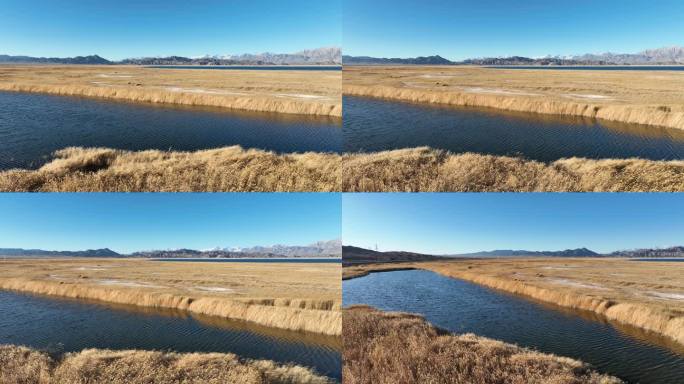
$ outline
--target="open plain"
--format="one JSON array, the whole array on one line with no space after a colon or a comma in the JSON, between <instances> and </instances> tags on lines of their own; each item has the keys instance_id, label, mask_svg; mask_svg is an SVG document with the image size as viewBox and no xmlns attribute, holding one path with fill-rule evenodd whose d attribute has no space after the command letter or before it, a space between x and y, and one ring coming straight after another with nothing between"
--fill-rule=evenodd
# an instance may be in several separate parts
<instances>
[{"instance_id":1,"label":"open plain","mask_svg":"<svg viewBox=\"0 0 684 384\"><path fill-rule=\"evenodd\" d=\"M622 122L684 129L684 71L628 71L552 70L544 69L534 70L490 68L462 66L349 66L344 68L343 94L350 95L383 98L424 103L435 103L465 106L476 106L515 111L588 117Z\"/></svg>"},{"instance_id":2,"label":"open plain","mask_svg":"<svg viewBox=\"0 0 684 384\"><path fill-rule=\"evenodd\" d=\"M335 263L231 263L165 262L142 259L103 259L75 258L71 259L8 259L1 262L0 289L81 299L99 300L105 302L160 308L183 310L200 314L246 321L269 327L331 335L341 335L341 267Z\"/></svg>"},{"instance_id":3,"label":"open plain","mask_svg":"<svg viewBox=\"0 0 684 384\"><path fill-rule=\"evenodd\" d=\"M312 70L300 71L280 70L276 71L191 69L152 68L137 66L34 65L2 65L0 69L0 91L36 92L63 95L108 98L128 101L222 107L242 110L328 116L341 116L341 71L318 71Z\"/></svg>"}]
</instances>

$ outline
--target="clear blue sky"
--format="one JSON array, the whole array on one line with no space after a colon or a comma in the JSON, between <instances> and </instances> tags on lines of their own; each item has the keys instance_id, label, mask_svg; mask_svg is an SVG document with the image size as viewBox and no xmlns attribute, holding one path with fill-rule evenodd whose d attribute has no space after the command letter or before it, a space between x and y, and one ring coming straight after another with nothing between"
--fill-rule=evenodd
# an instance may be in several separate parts
<instances>
[{"instance_id":1,"label":"clear blue sky","mask_svg":"<svg viewBox=\"0 0 684 384\"><path fill-rule=\"evenodd\" d=\"M463 253L499 249L552 250L586 247L598 252L645 247L684 245L684 196L680 194L601 194L597 193L579 194L528 194L518 193L499 194L429 193L404 194L344 194L343 199L343 244L371 248L377 243L381 251L399 250L441 254Z\"/></svg>"},{"instance_id":2,"label":"clear blue sky","mask_svg":"<svg viewBox=\"0 0 684 384\"><path fill-rule=\"evenodd\" d=\"M228 54L272 52L287 53L310 48L341 45L342 0L323 1L311 0L204 0L200 1L162 0L1 0L0 5L0 54L61 57L97 54L109 59L164 55L200 56L206 54Z\"/></svg>"},{"instance_id":3,"label":"clear blue sky","mask_svg":"<svg viewBox=\"0 0 684 384\"><path fill-rule=\"evenodd\" d=\"M518 55L532 57L574 54L611 52L630 53L650 48L684 44L684 0L525 0L521 1L499 0L343 0L344 53L348 55L364 55L380 57L409 57L439 54L451 60L480 57Z\"/></svg>"},{"instance_id":4,"label":"clear blue sky","mask_svg":"<svg viewBox=\"0 0 684 384\"><path fill-rule=\"evenodd\" d=\"M341 195L334 193L277 193L161 194L102 194L98 193L70 194L0 194L0 248L34 248L50 250L82 250L108 247L121 253L140 250L181 248L206 249L214 247L268 245L276 244L303 245L322 240L341 238Z\"/></svg>"}]
</instances>

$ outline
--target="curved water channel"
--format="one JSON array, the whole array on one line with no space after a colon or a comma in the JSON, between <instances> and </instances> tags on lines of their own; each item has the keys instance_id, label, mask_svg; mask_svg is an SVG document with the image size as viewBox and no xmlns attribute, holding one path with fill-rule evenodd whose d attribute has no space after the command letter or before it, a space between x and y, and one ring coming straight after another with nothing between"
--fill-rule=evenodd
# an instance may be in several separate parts
<instances>
[{"instance_id":1,"label":"curved water channel","mask_svg":"<svg viewBox=\"0 0 684 384\"><path fill-rule=\"evenodd\" d=\"M345 96L343 112L343 130L344 150L348 152L369 152L425 146L457 153L472 152L484 154L517 156L540 161L549 162L568 157L603 158L630 158L635 157L656 160L684 159L684 130L622 123L593 119L501 111L489 108L446 106L393 101L379 99Z\"/></svg>"},{"instance_id":2,"label":"curved water channel","mask_svg":"<svg viewBox=\"0 0 684 384\"><path fill-rule=\"evenodd\" d=\"M364 277L343 281L343 304L347 306L355 304L367 304L383 310L417 313L424 315L432 324L456 333L471 333L528 347L544 352L575 358L591 364L602 372L612 374L630 383L651 384L670 384L681 383L684 376L684 347L670 340L633 327L609 323L599 315L589 312L572 310L527 299L487 288L461 280L445 277L430 271L418 270L372 273Z\"/></svg>"},{"instance_id":3,"label":"curved water channel","mask_svg":"<svg viewBox=\"0 0 684 384\"><path fill-rule=\"evenodd\" d=\"M14 92L0 92L0 170L15 168L37 168L51 159L54 151L70 146L93 147L104 147L136 151L148 149L190 151L237 145L283 153L315 151L320 152L340 152L342 147L341 120L337 118L262 112L244 112L220 108L123 102L103 99Z\"/></svg>"},{"instance_id":4,"label":"curved water channel","mask_svg":"<svg viewBox=\"0 0 684 384\"><path fill-rule=\"evenodd\" d=\"M123 305L111 305L98 302L57 298L0 291L0 344L26 345L35 348L59 352L79 351L86 348L165 350L181 352L212 352L233 353L243 358L272 360L285 364L291 363L313 368L320 374L341 380L341 340L337 337L282 330L214 317L191 314L186 312L155 309Z\"/></svg>"}]
</instances>

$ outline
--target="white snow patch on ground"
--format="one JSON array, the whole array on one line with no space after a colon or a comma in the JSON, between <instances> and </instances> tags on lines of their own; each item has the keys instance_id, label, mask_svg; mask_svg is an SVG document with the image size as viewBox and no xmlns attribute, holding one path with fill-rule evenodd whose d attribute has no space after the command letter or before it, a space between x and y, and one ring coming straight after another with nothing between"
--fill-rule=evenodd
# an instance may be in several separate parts
<instances>
[{"instance_id":1,"label":"white snow patch on ground","mask_svg":"<svg viewBox=\"0 0 684 384\"><path fill-rule=\"evenodd\" d=\"M229 288L219 287L207 287L197 286L193 288L200 291L213 292L218 292L229 293L234 292L234 290Z\"/></svg>"},{"instance_id":2,"label":"white snow patch on ground","mask_svg":"<svg viewBox=\"0 0 684 384\"><path fill-rule=\"evenodd\" d=\"M302 94L277 94L274 96L281 97L291 97L307 99L318 99L325 98L325 96L316 95Z\"/></svg>"},{"instance_id":3,"label":"white snow patch on ground","mask_svg":"<svg viewBox=\"0 0 684 384\"><path fill-rule=\"evenodd\" d=\"M550 270L568 270L576 267L561 267L546 266L541 268L541 269Z\"/></svg>"},{"instance_id":4,"label":"white snow patch on ground","mask_svg":"<svg viewBox=\"0 0 684 384\"><path fill-rule=\"evenodd\" d=\"M603 95L587 94L565 94L564 97L576 98L592 100L610 100L615 99L612 97Z\"/></svg>"},{"instance_id":5,"label":"white snow patch on ground","mask_svg":"<svg viewBox=\"0 0 684 384\"><path fill-rule=\"evenodd\" d=\"M609 289L600 285L599 285L587 283L583 283L571 280L565 279L549 279L550 282L562 285L580 288L600 289L602 290Z\"/></svg>"},{"instance_id":6,"label":"white snow patch on ground","mask_svg":"<svg viewBox=\"0 0 684 384\"><path fill-rule=\"evenodd\" d=\"M684 300L684 293L674 293L662 292L650 291L645 293L648 295L654 297L671 300Z\"/></svg>"},{"instance_id":7,"label":"white snow patch on ground","mask_svg":"<svg viewBox=\"0 0 684 384\"><path fill-rule=\"evenodd\" d=\"M158 285L142 282L137 282L121 280L107 279L103 280L97 280L97 283L103 285L125 286L126 287L138 287L155 288L159 288L163 287Z\"/></svg>"},{"instance_id":8,"label":"white snow patch on ground","mask_svg":"<svg viewBox=\"0 0 684 384\"><path fill-rule=\"evenodd\" d=\"M429 78L444 79L453 78L458 76L450 75L440 75L424 74L426 75L421 75L418 77L425 78Z\"/></svg>"},{"instance_id":9,"label":"white snow patch on ground","mask_svg":"<svg viewBox=\"0 0 684 384\"><path fill-rule=\"evenodd\" d=\"M130 75L115 75L103 74L99 74L98 77L107 78L131 78L134 76Z\"/></svg>"},{"instance_id":10,"label":"white snow patch on ground","mask_svg":"<svg viewBox=\"0 0 684 384\"><path fill-rule=\"evenodd\" d=\"M193 88L171 87L164 88L168 91L175 92L189 93L206 94L230 95L246 95L246 93L217 90L214 90L198 88Z\"/></svg>"},{"instance_id":11,"label":"white snow patch on ground","mask_svg":"<svg viewBox=\"0 0 684 384\"><path fill-rule=\"evenodd\" d=\"M508 90L496 88L469 87L462 88L464 91L472 93L490 94L511 95L538 96L540 94L520 91Z\"/></svg>"},{"instance_id":12,"label":"white snow patch on ground","mask_svg":"<svg viewBox=\"0 0 684 384\"><path fill-rule=\"evenodd\" d=\"M88 267L77 267L79 268L75 268L75 270L84 271L102 271L107 270L106 268Z\"/></svg>"}]
</instances>

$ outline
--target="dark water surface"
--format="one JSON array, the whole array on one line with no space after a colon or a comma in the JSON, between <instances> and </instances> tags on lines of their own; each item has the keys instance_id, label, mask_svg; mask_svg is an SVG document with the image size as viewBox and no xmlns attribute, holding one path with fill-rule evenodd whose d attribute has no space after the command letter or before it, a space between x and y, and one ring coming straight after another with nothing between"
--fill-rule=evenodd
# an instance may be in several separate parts
<instances>
[{"instance_id":1,"label":"dark water surface","mask_svg":"<svg viewBox=\"0 0 684 384\"><path fill-rule=\"evenodd\" d=\"M247 65L237 66L209 66L187 65L156 65L154 66L146 66L147 68L178 69L200 69L223 70L264 70L268 71L270 70L281 71L285 70L310 71L342 71L342 66L289 66L285 65L277 66L251 66Z\"/></svg>"},{"instance_id":2,"label":"dark water surface","mask_svg":"<svg viewBox=\"0 0 684 384\"><path fill-rule=\"evenodd\" d=\"M636 157L657 160L684 159L684 130L611 122L602 120L555 116L539 114L510 112L471 107L441 106L344 96L343 119L344 150L351 152L368 152L424 146L451 151L455 153L472 152L486 154L520 156L546 162L574 156L590 158L625 158Z\"/></svg>"},{"instance_id":3,"label":"dark water surface","mask_svg":"<svg viewBox=\"0 0 684 384\"><path fill-rule=\"evenodd\" d=\"M341 341L335 337L281 330L213 317L191 315L178 311L165 311L128 306L62 299L0 291L0 344L14 344L60 351L79 351L85 348L164 350L183 352L230 352L244 358L273 360L282 363L293 363L314 368L318 373L341 379Z\"/></svg>"},{"instance_id":4,"label":"dark water surface","mask_svg":"<svg viewBox=\"0 0 684 384\"><path fill-rule=\"evenodd\" d=\"M154 261L173 262L173 261L184 262L234 262L257 263L335 263L342 264L342 258L318 258L320 259L312 258L159 258L150 260Z\"/></svg>"},{"instance_id":5,"label":"dark water surface","mask_svg":"<svg viewBox=\"0 0 684 384\"><path fill-rule=\"evenodd\" d=\"M28 93L0 92L0 169L17 168L36 168L48 161L54 151L70 146L97 147L106 147L129 150L144 150L149 149L190 151L236 145L285 153L313 151L328 152L339 152L342 144L340 119L271 113L240 112L217 108L171 106L155 104L131 103L91 98L69 97Z\"/></svg>"},{"instance_id":6,"label":"dark water surface","mask_svg":"<svg viewBox=\"0 0 684 384\"><path fill-rule=\"evenodd\" d=\"M364 277L343 281L343 305L348 306L354 304L367 304L383 310L402 311L422 314L434 325L458 333L469 332L549 353L580 359L595 366L599 371L615 375L631 383L653 384L657 383L668 384L682 383L684 376L684 348L673 341L632 327L609 324L601 317L590 312L573 310L549 305L493 290L460 280L448 278L429 271L413 270L378 273L373 273Z\"/></svg>"},{"instance_id":7,"label":"dark water surface","mask_svg":"<svg viewBox=\"0 0 684 384\"><path fill-rule=\"evenodd\" d=\"M484 66L487 68L510 69L531 69L554 70L589 70L612 71L684 71L684 66L661 66L625 65L609 66L611 65L603 66L525 66L516 66L510 65L508 66Z\"/></svg>"}]
</instances>

